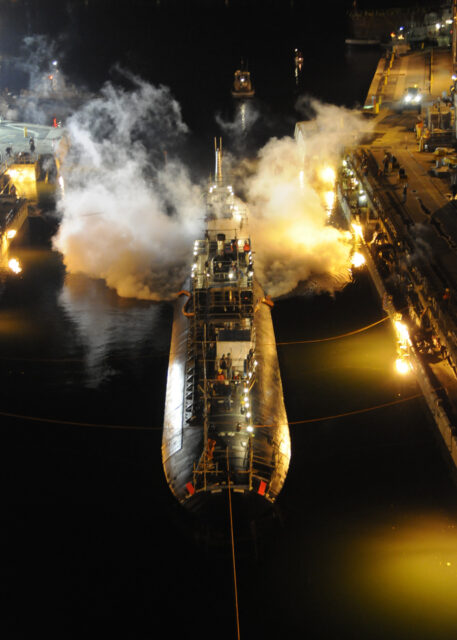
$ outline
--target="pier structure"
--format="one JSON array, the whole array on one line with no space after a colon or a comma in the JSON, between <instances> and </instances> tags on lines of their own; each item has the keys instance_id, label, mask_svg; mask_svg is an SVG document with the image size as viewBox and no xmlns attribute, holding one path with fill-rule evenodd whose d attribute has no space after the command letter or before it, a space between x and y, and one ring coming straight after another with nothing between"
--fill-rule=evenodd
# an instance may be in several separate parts
<instances>
[{"instance_id":1,"label":"pier structure","mask_svg":"<svg viewBox=\"0 0 457 640\"><path fill-rule=\"evenodd\" d=\"M61 128L28 123L0 120L0 283L6 271L20 272L20 266L16 259L11 259L10 247L20 236L21 230L30 215L39 212L34 205L45 206L55 198L56 192L61 186L59 182L59 168L61 159L65 153L65 139Z\"/></svg>"},{"instance_id":2,"label":"pier structure","mask_svg":"<svg viewBox=\"0 0 457 640\"><path fill-rule=\"evenodd\" d=\"M455 147L455 115L451 52L447 49L414 51L399 56L392 52L380 60L363 109L372 121L372 131L359 147L348 152L343 162L338 189L339 201L343 212L356 233L374 284L397 332L399 357L414 374L435 422L450 461L457 470L457 162ZM409 87L417 87L421 97L416 104L404 100Z\"/></svg>"}]
</instances>

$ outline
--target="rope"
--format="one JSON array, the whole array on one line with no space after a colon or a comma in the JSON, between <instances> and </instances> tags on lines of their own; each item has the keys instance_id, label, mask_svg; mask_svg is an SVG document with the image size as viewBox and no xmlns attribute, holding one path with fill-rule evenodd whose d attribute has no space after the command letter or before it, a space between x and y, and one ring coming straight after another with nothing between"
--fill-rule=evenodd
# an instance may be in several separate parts
<instances>
[{"instance_id":1,"label":"rope","mask_svg":"<svg viewBox=\"0 0 457 640\"><path fill-rule=\"evenodd\" d=\"M232 557L233 573L234 585L235 607L236 620L237 632L237 639L240 640L239 610L238 602L237 581L236 573L235 550L234 539L233 522L233 518L231 496L231 488L230 471L228 451L228 446L226 450L227 462L228 493L229 506L230 522L231 539Z\"/></svg>"},{"instance_id":2,"label":"rope","mask_svg":"<svg viewBox=\"0 0 457 640\"><path fill-rule=\"evenodd\" d=\"M6 412L0 412L0 416L8 417L16 419L56 424L85 427L89 427L106 429L129 430L148 431L163 430L163 427L149 427L130 425L112 425L100 423L91 423L72 421L40 417Z\"/></svg>"},{"instance_id":3,"label":"rope","mask_svg":"<svg viewBox=\"0 0 457 640\"><path fill-rule=\"evenodd\" d=\"M377 325L389 319L389 316L387 316L371 324L353 331L342 334L335 336L318 339L306 340L295 341L277 342L276 345L279 346L299 344L305 344L316 343L335 340L349 336L368 330Z\"/></svg>"},{"instance_id":4,"label":"rope","mask_svg":"<svg viewBox=\"0 0 457 640\"><path fill-rule=\"evenodd\" d=\"M424 396L420 393L403 398L370 407L355 410L343 413L327 416L315 418L301 420L288 422L289 426L294 425L311 423L343 418L348 416L360 414L369 412L388 407L407 402ZM252 425L256 428L269 427L273 427L277 425Z\"/></svg>"},{"instance_id":5,"label":"rope","mask_svg":"<svg viewBox=\"0 0 457 640\"><path fill-rule=\"evenodd\" d=\"M112 425L100 423L90 423L64 420L33 416L0 411L0 416L29 421L34 421L46 423L95 428L122 430L153 431L163 431L163 426ZM410 401L424 396L420 393L403 398L370 407L355 410L343 413L320 417L293 421L289 421L287 425L291 426L337 419L381 409ZM279 425L273 424L260 424L253 427L256 428L274 428Z\"/></svg>"},{"instance_id":6,"label":"rope","mask_svg":"<svg viewBox=\"0 0 457 640\"><path fill-rule=\"evenodd\" d=\"M300 344L309 344L336 340L363 332L389 319L389 315L371 324L353 331L338 335L319 339L293 341L275 342L276 346L282 346ZM27 362L50 362L54 363L77 362L85 362L86 358L35 358L11 356L0 356L0 360ZM113 357L113 360L140 359L163 358L168 352L164 352L147 355L136 355L120 357ZM215 340L209 341L200 341L207 344L215 342ZM207 362L213 362L211 359ZM169 355L173 355L171 352Z\"/></svg>"}]
</instances>

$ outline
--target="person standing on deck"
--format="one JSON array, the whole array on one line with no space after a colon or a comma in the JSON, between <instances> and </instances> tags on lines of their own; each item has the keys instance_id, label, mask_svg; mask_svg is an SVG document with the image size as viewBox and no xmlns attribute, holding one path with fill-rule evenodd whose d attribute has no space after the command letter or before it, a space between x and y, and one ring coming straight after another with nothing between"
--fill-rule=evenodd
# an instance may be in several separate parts
<instances>
[{"instance_id":1,"label":"person standing on deck","mask_svg":"<svg viewBox=\"0 0 457 640\"><path fill-rule=\"evenodd\" d=\"M407 193L408 185L406 182L403 187L403 192L402 190L403 196L403 203L406 203L407 199Z\"/></svg>"},{"instance_id":2,"label":"person standing on deck","mask_svg":"<svg viewBox=\"0 0 457 640\"><path fill-rule=\"evenodd\" d=\"M226 358L227 372L227 376L228 380L231 380L232 376L232 361L230 353L228 353Z\"/></svg>"}]
</instances>

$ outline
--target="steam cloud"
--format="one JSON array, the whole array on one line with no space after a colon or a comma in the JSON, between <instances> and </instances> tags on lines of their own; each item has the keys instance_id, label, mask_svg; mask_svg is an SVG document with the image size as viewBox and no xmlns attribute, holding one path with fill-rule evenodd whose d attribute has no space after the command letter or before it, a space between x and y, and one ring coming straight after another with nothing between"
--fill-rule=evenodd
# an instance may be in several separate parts
<instances>
[{"instance_id":1,"label":"steam cloud","mask_svg":"<svg viewBox=\"0 0 457 640\"><path fill-rule=\"evenodd\" d=\"M59 52L58 44L43 35L26 36L22 42L20 58L12 59L10 73L19 75L24 74L28 77L28 89L22 89L18 95L9 92L0 96L0 115L7 120L30 122L47 125L51 124L53 116L61 121L81 103L82 99L87 99L89 94L69 83L60 67Z\"/></svg>"},{"instance_id":2,"label":"steam cloud","mask_svg":"<svg viewBox=\"0 0 457 640\"><path fill-rule=\"evenodd\" d=\"M232 146L236 149L241 149L244 141L247 136L259 119L260 115L259 111L253 106L252 102L242 100L236 107L235 116L232 121L224 119L221 114L216 114L215 119L223 134L228 136Z\"/></svg>"},{"instance_id":3,"label":"steam cloud","mask_svg":"<svg viewBox=\"0 0 457 640\"><path fill-rule=\"evenodd\" d=\"M200 188L192 183L185 167L175 159L164 162L164 149L172 149L187 130L181 116L180 108L166 87L155 87L139 79L128 76L135 88L129 92L107 84L98 98L90 101L66 123L71 148L63 168L65 176L65 195L58 204L62 220L53 245L63 254L67 271L104 279L120 296L154 300L172 299L187 277L194 240L203 234L204 211ZM360 116L344 108L323 104L311 99L302 99L297 107L314 119L308 121L302 144L292 138L272 139L260 150L255 164L245 163L242 187L248 202L258 278L268 292L275 297L288 294L304 281L310 289L335 291L350 280L349 259L352 247L348 234L330 225L317 172L325 164L336 166L344 146L356 144L367 128ZM238 114L233 129L243 127ZM233 125L221 122L226 130Z\"/></svg>"},{"instance_id":4,"label":"steam cloud","mask_svg":"<svg viewBox=\"0 0 457 640\"><path fill-rule=\"evenodd\" d=\"M274 297L284 295L296 289L299 283L308 281L308 289L336 291L350 280L349 259L352 246L347 233L328 224L328 215L321 192L330 189L319 183L318 170L325 165L336 167L344 147L357 142L366 130L367 126L359 116L344 108L324 104L309 99L301 104L315 118L306 123L304 141L297 143L293 138L272 139L259 151L257 167L247 179L247 192L253 241L253 245L256 250L256 274L266 290Z\"/></svg>"},{"instance_id":5,"label":"steam cloud","mask_svg":"<svg viewBox=\"0 0 457 640\"><path fill-rule=\"evenodd\" d=\"M93 277L101 278L121 296L154 300L169 299L181 288L187 274L194 239L201 236L204 216L200 189L193 185L184 166L175 160L164 162L164 149L169 150L188 129L182 120L179 106L166 87L156 88L136 78L129 77L134 84L133 91L128 92L107 84L102 91L101 97L91 101L67 122L71 150L66 160L65 193L59 204L62 220L53 246L62 252L67 270L71 273L81 272Z\"/></svg>"}]
</instances>

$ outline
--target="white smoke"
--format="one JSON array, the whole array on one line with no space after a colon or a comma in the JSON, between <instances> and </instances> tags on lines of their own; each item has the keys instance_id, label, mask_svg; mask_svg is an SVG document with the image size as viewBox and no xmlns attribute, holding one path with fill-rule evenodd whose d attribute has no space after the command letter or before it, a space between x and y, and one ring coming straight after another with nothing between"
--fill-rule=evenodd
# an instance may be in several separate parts
<instances>
[{"instance_id":1,"label":"white smoke","mask_svg":"<svg viewBox=\"0 0 457 640\"><path fill-rule=\"evenodd\" d=\"M91 101L68 121L67 128L70 141L70 151L63 168L65 179L65 195L57 206L63 218L53 246L63 253L66 270L71 273L81 272L92 277L101 278L121 296L155 300L171 298L181 286L187 274L194 239L202 234L204 213L199 188L192 184L186 169L167 152L188 129L182 120L179 106L166 87L156 87L130 76L135 88L129 92L106 84L100 97Z\"/></svg>"},{"instance_id":2,"label":"white smoke","mask_svg":"<svg viewBox=\"0 0 457 640\"><path fill-rule=\"evenodd\" d=\"M316 117L305 125L305 136L301 143L292 138L272 139L258 153L256 170L247 179L246 184L253 242L256 253L256 267L258 277L267 292L276 297L289 293L304 281L312 282L312 290L337 290L350 280L349 260L352 247L350 234L329 224L328 213L323 197L323 192L328 189L319 180L319 170L326 164L336 169L341 159L341 152L345 146L355 144L366 131L366 124L358 115L344 108L322 104L314 100L310 103Z\"/></svg>"},{"instance_id":3,"label":"white smoke","mask_svg":"<svg viewBox=\"0 0 457 640\"><path fill-rule=\"evenodd\" d=\"M231 146L238 149L255 124L259 121L260 113L255 107L252 101L247 101L243 100L236 103L234 116L233 120L224 119L220 113L216 114L215 119L223 134L229 138Z\"/></svg>"},{"instance_id":4,"label":"white smoke","mask_svg":"<svg viewBox=\"0 0 457 640\"><path fill-rule=\"evenodd\" d=\"M130 92L106 84L100 97L91 101L68 121L70 152L63 167L65 178L65 194L58 206L63 219L53 245L63 253L67 271L102 279L121 296L155 300L170 299L186 279L194 240L202 235L204 223L204 208L200 188L193 184L185 167L171 156L176 143L188 130L182 120L179 106L166 87L155 87L130 76L135 88ZM347 109L308 100L305 107L315 116L303 129L304 135L301 143L290 137L270 140L258 154L257 161L246 163L247 173L243 187L248 201L258 277L267 291L275 297L287 294L306 281L309 289L335 291L349 281L352 244L348 233L331 225L318 176L319 170L325 163L337 168L344 147L356 144L368 127L361 117ZM164 150L170 151L167 163L164 158Z\"/></svg>"},{"instance_id":5,"label":"white smoke","mask_svg":"<svg viewBox=\"0 0 457 640\"><path fill-rule=\"evenodd\" d=\"M20 56L12 60L12 66L15 74L24 74L27 78L26 84L16 96L9 91L8 96L0 95L0 115L6 119L48 125L52 123L54 117L59 121L63 121L71 111L90 95L81 87L77 88L69 82L65 75L61 65L60 44L44 35L25 36L21 44L21 52Z\"/></svg>"}]
</instances>

